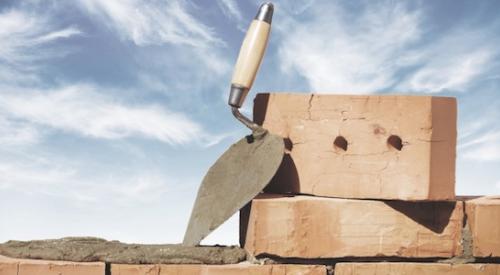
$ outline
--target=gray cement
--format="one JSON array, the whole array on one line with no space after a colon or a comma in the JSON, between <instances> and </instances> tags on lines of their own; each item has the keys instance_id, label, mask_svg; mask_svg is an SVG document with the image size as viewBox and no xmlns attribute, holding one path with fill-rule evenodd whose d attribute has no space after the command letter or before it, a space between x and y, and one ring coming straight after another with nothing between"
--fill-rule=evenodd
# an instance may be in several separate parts
<instances>
[{"instance_id":1,"label":"gray cement","mask_svg":"<svg viewBox=\"0 0 500 275\"><path fill-rule=\"evenodd\" d=\"M102 239L91 237L67 237L69 238L43 240L25 241L9 241L0 245L0 254L8 257L17 258L56 260L82 262L91 262L98 261L111 263L130 264L233 264L246 260L246 251L238 247L208 246L191 247L172 244L155 245L133 244L127 244L116 241L109 241Z\"/></svg>"},{"instance_id":2,"label":"gray cement","mask_svg":"<svg viewBox=\"0 0 500 275\"><path fill-rule=\"evenodd\" d=\"M461 242L463 250L461 255L454 258L446 259L439 262L445 263L458 264L475 263L475 259L473 255L473 244L472 233L470 229L470 225L468 219L467 213L464 211L464 218L462 230L462 237ZM462 205L463 209L467 206L465 205L465 201L461 201Z\"/></svg>"}]
</instances>

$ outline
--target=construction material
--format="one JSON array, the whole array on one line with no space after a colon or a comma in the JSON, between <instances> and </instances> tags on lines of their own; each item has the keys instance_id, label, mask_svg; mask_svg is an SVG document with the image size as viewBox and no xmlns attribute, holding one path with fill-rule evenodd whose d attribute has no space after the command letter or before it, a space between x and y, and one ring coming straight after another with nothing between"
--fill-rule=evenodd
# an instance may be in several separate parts
<instances>
[{"instance_id":1,"label":"construction material","mask_svg":"<svg viewBox=\"0 0 500 275\"><path fill-rule=\"evenodd\" d=\"M474 257L500 257L500 196L488 196L486 197L482 197L466 201L466 208L467 220L471 235L472 235L472 242L473 246L472 248Z\"/></svg>"},{"instance_id":2,"label":"construction material","mask_svg":"<svg viewBox=\"0 0 500 275\"><path fill-rule=\"evenodd\" d=\"M22 259L16 259L0 256L0 275L38 275L36 274L45 275L105 275L105 264L101 262L84 263L61 261L30 260Z\"/></svg>"},{"instance_id":3,"label":"construction material","mask_svg":"<svg viewBox=\"0 0 500 275\"><path fill-rule=\"evenodd\" d=\"M128 244L89 237L84 238L67 238L46 240L28 241L10 241L0 245L0 255L16 258L38 259L83 262L96 262L98 261L112 263L137 264L159 263L168 264L233 264L246 260L246 253L243 249L236 247L224 247L220 246L208 247L188 247L180 245L154 245Z\"/></svg>"},{"instance_id":4,"label":"construction material","mask_svg":"<svg viewBox=\"0 0 500 275\"><path fill-rule=\"evenodd\" d=\"M287 150L282 165L266 191L276 193L302 193L315 195L348 198L363 198L409 200L454 200L456 139L456 98L421 96L369 96L273 93L256 95L254 107L254 121L271 132L284 137Z\"/></svg>"},{"instance_id":5,"label":"construction material","mask_svg":"<svg viewBox=\"0 0 500 275\"><path fill-rule=\"evenodd\" d=\"M0 255L0 274L3 275L16 275L19 273L17 273L19 265L19 260L8 258Z\"/></svg>"},{"instance_id":6,"label":"construction material","mask_svg":"<svg viewBox=\"0 0 500 275\"><path fill-rule=\"evenodd\" d=\"M414 202L359 200L303 196L261 195L252 201L251 206L241 210L241 245L251 254L257 256L269 255L273 257L317 259L351 257L447 258L460 255L462 249L460 245L463 214L462 202Z\"/></svg>"},{"instance_id":7,"label":"construction material","mask_svg":"<svg viewBox=\"0 0 500 275\"><path fill-rule=\"evenodd\" d=\"M423 275L421 274L430 275L496 275L500 274L500 264L452 264L430 263L402 263L340 263L335 266L335 275Z\"/></svg>"},{"instance_id":8,"label":"construction material","mask_svg":"<svg viewBox=\"0 0 500 275\"><path fill-rule=\"evenodd\" d=\"M19 259L0 256L0 275L32 275L36 274L51 275L168 275L172 274L181 275L194 275L198 274L209 275L227 275L236 274L259 275L327 275L326 267L321 265L297 265L293 264L281 265L261 265L246 263L238 264L216 265L198 265L188 264L154 265L144 264L140 265L120 264L111 264L106 268L105 263L99 262L86 263L61 261L33 260Z\"/></svg>"},{"instance_id":9,"label":"construction material","mask_svg":"<svg viewBox=\"0 0 500 275\"><path fill-rule=\"evenodd\" d=\"M234 275L238 274L255 275L326 275L326 269L324 266L306 265L265 265L243 264L239 264L235 265L111 265L111 275L168 275L172 274L179 275L191 275L195 274L212 275Z\"/></svg>"}]
</instances>

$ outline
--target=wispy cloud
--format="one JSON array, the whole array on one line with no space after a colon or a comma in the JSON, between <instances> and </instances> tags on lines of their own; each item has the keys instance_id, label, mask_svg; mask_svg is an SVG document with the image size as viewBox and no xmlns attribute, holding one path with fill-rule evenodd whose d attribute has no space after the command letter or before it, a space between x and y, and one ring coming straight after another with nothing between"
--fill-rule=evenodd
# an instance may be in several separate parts
<instances>
[{"instance_id":1,"label":"wispy cloud","mask_svg":"<svg viewBox=\"0 0 500 275\"><path fill-rule=\"evenodd\" d=\"M377 2L359 2L362 7L357 8L358 13L353 17L351 7L338 2L317 3L305 10L300 21L285 19L285 24L277 29L282 41L278 51L283 72L292 75L296 72L307 80L311 89L316 92L349 93L370 93L393 89L403 92L413 91L422 92L437 92L445 90L461 91L485 75L495 63L495 57L500 51L496 45L498 41L491 39L491 30L483 26L477 28L462 25L437 37L430 37L431 32L424 27L427 18L420 8L385 0L384 4Z\"/></svg>"},{"instance_id":2,"label":"wispy cloud","mask_svg":"<svg viewBox=\"0 0 500 275\"><path fill-rule=\"evenodd\" d=\"M54 31L37 38L35 42L40 43L45 43L59 39L64 38L68 38L77 35L83 35L82 31L75 27L70 27L63 29Z\"/></svg>"},{"instance_id":3,"label":"wispy cloud","mask_svg":"<svg viewBox=\"0 0 500 275\"><path fill-rule=\"evenodd\" d=\"M83 34L77 27L60 27L45 16L24 10L10 9L0 13L0 52L0 80L1 84L30 85L40 82L38 71L40 70L41 62L55 58L64 56L72 51L68 48L61 48L57 49L49 47L53 42Z\"/></svg>"},{"instance_id":4,"label":"wispy cloud","mask_svg":"<svg viewBox=\"0 0 500 275\"><path fill-rule=\"evenodd\" d=\"M342 7L334 3L313 5L307 12L311 14L306 20L299 22L289 22L287 26L279 29L280 34L283 38L279 50L279 54L283 71L290 73L295 71L307 79L311 88L316 92L359 93L376 92L397 82L396 73L413 56L405 56L404 49L419 38L421 34L419 26L421 16L418 11L410 11L402 5L382 5L374 4L367 7L356 17L346 16Z\"/></svg>"},{"instance_id":5,"label":"wispy cloud","mask_svg":"<svg viewBox=\"0 0 500 275\"><path fill-rule=\"evenodd\" d=\"M236 1L234 0L217 0L217 3L219 7L222 11L225 16L232 20L237 22L238 26L238 27L241 31L245 31L243 23L243 17Z\"/></svg>"},{"instance_id":6,"label":"wispy cloud","mask_svg":"<svg viewBox=\"0 0 500 275\"><path fill-rule=\"evenodd\" d=\"M496 66L496 58L500 52L496 45L498 41L490 38L490 31L488 28L474 29L469 29L472 27L463 27L459 30L455 30L445 34L440 38L417 50L420 56L413 65L419 66L411 75L403 80L399 85L400 89L408 89L412 91L430 92L451 91L466 91L469 86L475 82L481 81L488 77L493 66Z\"/></svg>"},{"instance_id":7,"label":"wispy cloud","mask_svg":"<svg viewBox=\"0 0 500 275\"><path fill-rule=\"evenodd\" d=\"M500 143L496 143L494 144L482 144L472 149L468 150L463 154L464 158L472 160L483 161L496 161L500 160Z\"/></svg>"},{"instance_id":8,"label":"wispy cloud","mask_svg":"<svg viewBox=\"0 0 500 275\"><path fill-rule=\"evenodd\" d=\"M477 136L470 140L461 144L458 148L462 153L463 151L463 156L465 159L481 161L496 161L500 160L500 131L490 131Z\"/></svg>"},{"instance_id":9,"label":"wispy cloud","mask_svg":"<svg viewBox=\"0 0 500 275\"><path fill-rule=\"evenodd\" d=\"M483 132L484 130L487 126L490 126L495 123L489 119L484 119L480 120L477 120L471 121L465 125L460 129L459 128L458 136L457 138L459 142L458 146L463 147L471 137L475 136L478 132Z\"/></svg>"},{"instance_id":10,"label":"wispy cloud","mask_svg":"<svg viewBox=\"0 0 500 275\"><path fill-rule=\"evenodd\" d=\"M38 192L47 194L50 186L65 184L71 184L70 178L75 174L74 170L63 169L56 167L48 167L45 165L39 165L39 163L27 162L20 163L9 159L9 161L0 162L0 187L6 189L15 188L20 190L24 190L28 192ZM25 187L30 186L32 189Z\"/></svg>"},{"instance_id":11,"label":"wispy cloud","mask_svg":"<svg viewBox=\"0 0 500 275\"><path fill-rule=\"evenodd\" d=\"M122 202L133 203L148 203L156 200L169 191L169 187L173 182L163 175L154 171L132 172L124 174L118 174L114 171L104 174L90 176L81 174L82 167L78 165L73 166L62 160L52 159L48 162L34 160L31 156L30 160L19 158L11 158L7 161L0 159L0 190L15 190L26 193L51 196L74 200L78 203L87 203L99 201L104 201L118 203Z\"/></svg>"},{"instance_id":12,"label":"wispy cloud","mask_svg":"<svg viewBox=\"0 0 500 275\"><path fill-rule=\"evenodd\" d=\"M107 1L93 0L78 0L82 9L96 25L105 26L124 41L131 42L140 48L134 50L133 57L135 61L136 71L141 84L148 89L168 93L183 91L179 96L194 92L200 94L200 90L210 85L216 85L221 77L229 71L230 63L224 53L227 49L226 42L221 39L213 28L204 23L202 19L193 15L195 4L180 0L156 0L150 1L128 0L111 0ZM156 46L152 48L147 46Z\"/></svg>"},{"instance_id":13,"label":"wispy cloud","mask_svg":"<svg viewBox=\"0 0 500 275\"><path fill-rule=\"evenodd\" d=\"M49 127L67 132L71 132L94 138L114 139L135 136L140 136L157 140L171 144L183 144L199 138L202 131L201 126L180 113L171 112L164 108L157 105L133 105L120 103L97 92L98 88L88 85L75 85L63 87L59 89L46 91L26 90L0 94L0 114L10 119L20 120L44 127Z\"/></svg>"},{"instance_id":14,"label":"wispy cloud","mask_svg":"<svg viewBox=\"0 0 500 275\"><path fill-rule=\"evenodd\" d=\"M38 142L41 137L39 132L34 126L29 123L9 120L4 117L0 116L0 142L3 146L26 145L34 144Z\"/></svg>"},{"instance_id":15,"label":"wispy cloud","mask_svg":"<svg viewBox=\"0 0 500 275\"><path fill-rule=\"evenodd\" d=\"M102 22L119 32L123 38L131 40L138 45L160 44L167 43L186 45L203 48L212 44L224 44L221 40L217 38L213 30L202 23L187 11L184 2L179 0L167 1L160 0L156 1L120 0L98 1L100 0L80 0L81 4L85 7L87 11L98 18Z\"/></svg>"},{"instance_id":16,"label":"wispy cloud","mask_svg":"<svg viewBox=\"0 0 500 275\"><path fill-rule=\"evenodd\" d=\"M459 148L464 149L469 148L472 146L478 145L495 142L500 142L500 131L492 131L484 133L483 134L459 145Z\"/></svg>"},{"instance_id":17,"label":"wispy cloud","mask_svg":"<svg viewBox=\"0 0 500 275\"><path fill-rule=\"evenodd\" d=\"M41 131L48 129L58 130L62 133L78 134L93 138L115 139L137 136L153 139L173 145L205 140L213 140L213 136L205 133L200 125L181 113L173 112L156 104L127 104L107 95L112 88L105 88L93 83L81 84L63 84L56 87L40 87L40 76L43 72L43 66L47 60L63 56L69 49L53 42L83 34L75 25L62 27L52 21L49 15L32 13L28 10L11 9L0 13L0 42L0 88L0 132L5 134L1 136L2 141L12 144L25 144L36 143L42 136ZM101 1L81 0L93 12L104 13L103 18L126 34L138 45L160 43L189 44L203 61L217 73L225 70L225 63L212 54L202 54L207 45L220 43L211 30L199 22L185 10L182 1L159 1L143 5L137 1Z\"/></svg>"},{"instance_id":18,"label":"wispy cloud","mask_svg":"<svg viewBox=\"0 0 500 275\"><path fill-rule=\"evenodd\" d=\"M1 43L0 46L0 61L11 64L15 64L21 62L30 62L51 57L55 55L45 56L46 51L39 48L43 45L59 39L66 38L82 34L80 30L75 27L66 27L60 28L54 25L50 20L43 16L36 14L30 14L29 12L12 9L0 13L0 38ZM33 50L36 48L40 49L37 51ZM57 52L50 52L54 54Z\"/></svg>"},{"instance_id":19,"label":"wispy cloud","mask_svg":"<svg viewBox=\"0 0 500 275\"><path fill-rule=\"evenodd\" d=\"M299 15L306 11L308 9L312 7L318 1L314 0L287 0L282 2L284 3L282 4L277 1L276 6L277 4L277 9L282 10L284 10L293 15Z\"/></svg>"}]
</instances>

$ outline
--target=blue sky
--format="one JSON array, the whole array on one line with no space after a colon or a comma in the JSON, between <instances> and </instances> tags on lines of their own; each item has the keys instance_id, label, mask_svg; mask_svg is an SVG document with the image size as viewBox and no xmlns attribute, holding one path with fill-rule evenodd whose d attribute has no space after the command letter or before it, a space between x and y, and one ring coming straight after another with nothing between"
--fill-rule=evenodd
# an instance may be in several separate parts
<instances>
[{"instance_id":1,"label":"blue sky","mask_svg":"<svg viewBox=\"0 0 500 275\"><path fill-rule=\"evenodd\" d=\"M249 132L231 116L226 103L232 69L246 28L258 8L259 2L228 0L207 1L159 0L146 1L130 0L20 1L0 0L0 242L12 239L35 239L82 235L90 235L130 242L156 243L181 242L198 186L207 169L230 145ZM457 195L500 194L500 57L500 22L498 1L310 1L275 1L275 13L269 47L250 96L265 91L373 94L396 93L456 96L459 103L459 139L457 165ZM237 216L236 215L203 243L237 244ZM242 111L250 113L252 101L248 99Z\"/></svg>"}]
</instances>

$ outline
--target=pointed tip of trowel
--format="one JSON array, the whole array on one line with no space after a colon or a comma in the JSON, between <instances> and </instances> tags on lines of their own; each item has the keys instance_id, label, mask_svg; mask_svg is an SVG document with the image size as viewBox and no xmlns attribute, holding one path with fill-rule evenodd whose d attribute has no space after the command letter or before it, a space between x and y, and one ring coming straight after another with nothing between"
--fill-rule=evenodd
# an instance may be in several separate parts
<instances>
[{"instance_id":1,"label":"pointed tip of trowel","mask_svg":"<svg viewBox=\"0 0 500 275\"><path fill-rule=\"evenodd\" d=\"M182 243L183 246L190 246L194 247L195 246L199 246L201 240L197 241L198 240L190 239L185 237Z\"/></svg>"},{"instance_id":2,"label":"pointed tip of trowel","mask_svg":"<svg viewBox=\"0 0 500 275\"><path fill-rule=\"evenodd\" d=\"M187 246L199 246L204 237L208 234L203 234L203 232L209 232L212 230L207 230L206 226L199 222L199 219L191 217L183 239L182 245ZM192 210L197 209L196 205L196 203L194 209ZM193 212L192 215L194 214Z\"/></svg>"}]
</instances>

